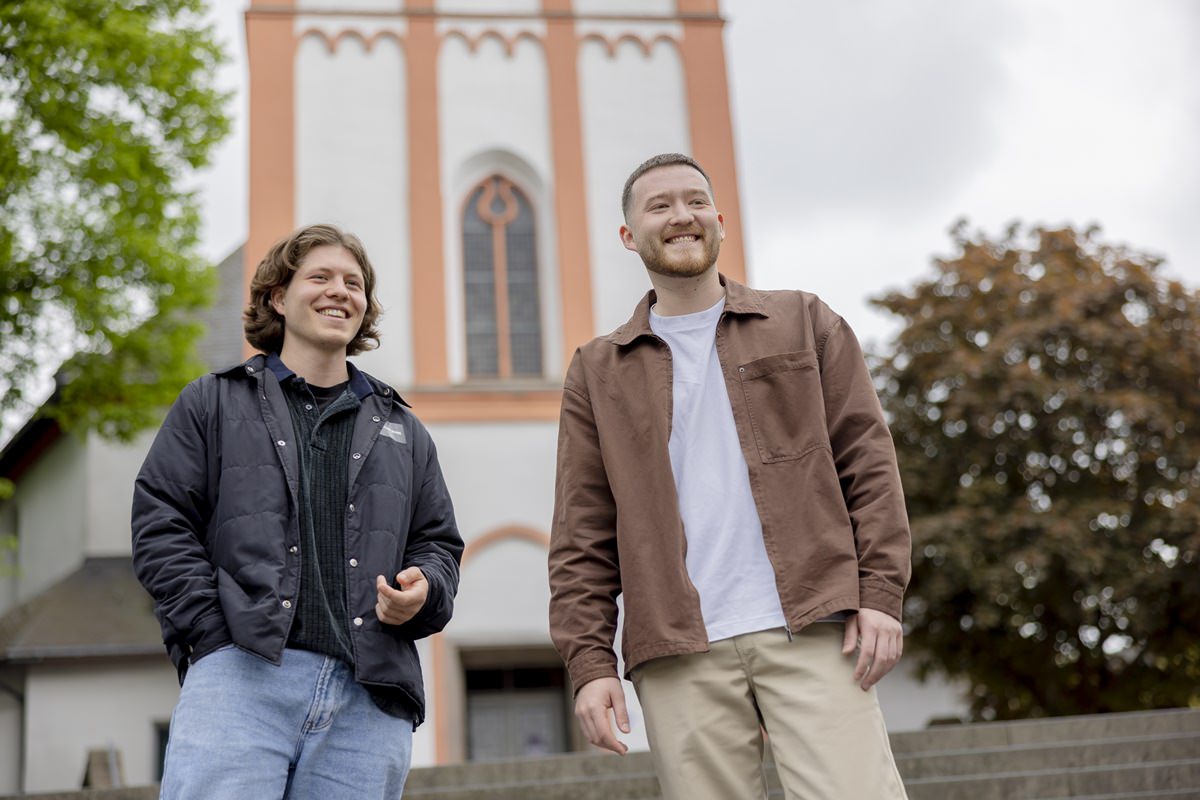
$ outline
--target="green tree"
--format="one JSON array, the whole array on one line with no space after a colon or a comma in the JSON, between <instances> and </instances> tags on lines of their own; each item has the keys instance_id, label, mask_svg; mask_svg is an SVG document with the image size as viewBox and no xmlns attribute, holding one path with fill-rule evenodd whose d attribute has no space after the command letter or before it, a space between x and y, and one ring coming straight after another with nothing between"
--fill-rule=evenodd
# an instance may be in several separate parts
<instances>
[{"instance_id":1,"label":"green tree","mask_svg":"<svg viewBox=\"0 0 1200 800\"><path fill-rule=\"evenodd\" d=\"M198 258L199 216L194 192L182 187L229 129L224 109L228 97L214 87L215 71L224 58L210 27L201 22L202 0L6 0L0 8L0 411L30 411L29 387L54 370L63 359L59 398L49 410L64 426L96 429L108 436L127 437L153 422L185 381L201 370L192 347L200 332L193 318L211 292L212 269Z\"/></svg>"},{"instance_id":2,"label":"green tree","mask_svg":"<svg viewBox=\"0 0 1200 800\"><path fill-rule=\"evenodd\" d=\"M891 356L879 360L877 374L897 445L914 535L914 576L905 612L920 669L964 679L971 685L972 712L985 719L1200 705L1200 296L1161 274L1159 258L1100 242L1098 232L1014 227L999 241L968 234L963 222L953 232L957 254L936 262L933 278L872 301L904 319Z\"/></svg>"}]
</instances>

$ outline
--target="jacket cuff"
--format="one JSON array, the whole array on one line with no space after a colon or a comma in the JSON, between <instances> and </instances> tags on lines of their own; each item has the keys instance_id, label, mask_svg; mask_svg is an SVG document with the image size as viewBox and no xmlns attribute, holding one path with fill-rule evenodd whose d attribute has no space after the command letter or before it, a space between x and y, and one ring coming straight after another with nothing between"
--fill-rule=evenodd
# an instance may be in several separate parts
<instances>
[{"instance_id":1,"label":"jacket cuff","mask_svg":"<svg viewBox=\"0 0 1200 800\"><path fill-rule=\"evenodd\" d=\"M903 591L899 588L877 580L860 581L859 592L860 597L859 601L860 607L869 608L885 613L899 621L902 621L903 597Z\"/></svg>"},{"instance_id":2,"label":"jacket cuff","mask_svg":"<svg viewBox=\"0 0 1200 800\"><path fill-rule=\"evenodd\" d=\"M597 679L610 677L619 678L616 655L610 651L606 654L598 651L593 651L578 656L570 661L567 666L575 695L587 683Z\"/></svg>"}]
</instances>

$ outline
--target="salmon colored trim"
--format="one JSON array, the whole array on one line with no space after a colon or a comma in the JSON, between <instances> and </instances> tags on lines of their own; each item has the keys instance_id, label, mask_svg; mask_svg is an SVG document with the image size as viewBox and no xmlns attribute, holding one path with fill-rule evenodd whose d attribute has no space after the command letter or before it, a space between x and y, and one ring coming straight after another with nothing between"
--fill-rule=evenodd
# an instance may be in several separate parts
<instances>
[{"instance_id":1,"label":"salmon colored trim","mask_svg":"<svg viewBox=\"0 0 1200 800\"><path fill-rule=\"evenodd\" d=\"M443 21L461 21L475 23L482 21L509 22L540 21L549 16L566 17L581 21L651 23L678 22L682 17L677 14L596 13L576 14L572 12L517 11L503 12L463 11L436 11L437 18ZM410 7L402 9L345 9L337 7L303 9L303 16L310 17L364 18L368 19L425 17L435 13L431 5L418 7L410 1ZM262 6L253 10L263 15L292 15L291 7L279 9L269 6Z\"/></svg>"},{"instance_id":2,"label":"salmon colored trim","mask_svg":"<svg viewBox=\"0 0 1200 800\"><path fill-rule=\"evenodd\" d=\"M370 53L374 47L381 39L388 38L398 45L403 46L403 38L395 32L384 30L368 35L357 29L344 29L331 37L328 32L318 28L308 28L299 35L298 39L302 40L310 36L321 39L330 54L334 54L343 40L350 38L357 39L363 45L366 52Z\"/></svg>"},{"instance_id":3,"label":"salmon colored trim","mask_svg":"<svg viewBox=\"0 0 1200 800\"><path fill-rule=\"evenodd\" d=\"M444 634L440 633L431 636L431 669L433 673L435 764L441 765L451 763L454 747L450 739L448 697L446 676L449 667ZM465 566L483 551L498 543L509 540L527 541L548 550L550 543L549 535L532 528L523 526L507 526L489 531L466 544L461 560L461 567Z\"/></svg>"},{"instance_id":4,"label":"salmon colored trim","mask_svg":"<svg viewBox=\"0 0 1200 800\"><path fill-rule=\"evenodd\" d=\"M436 30L436 18L431 15L411 17L407 33L407 103L409 178L409 232L411 265L414 380L417 385L444 384L448 381L445 274L441 186L438 93L438 56L439 40ZM411 8L432 7L432 0L410 3Z\"/></svg>"},{"instance_id":5,"label":"salmon colored trim","mask_svg":"<svg viewBox=\"0 0 1200 800\"><path fill-rule=\"evenodd\" d=\"M695 16L699 15L712 16L719 15L719 0L677 0L677 12L682 16Z\"/></svg>"},{"instance_id":6,"label":"salmon colored trim","mask_svg":"<svg viewBox=\"0 0 1200 800\"><path fill-rule=\"evenodd\" d=\"M718 17L685 19L681 51L687 98L693 155L711 176L718 208L723 213L726 237L721 247L720 266L722 272L740 282L747 281L742 231L738 180L734 153L733 132L723 40L724 21ZM705 13L716 10L716 0L680 0L680 12Z\"/></svg>"},{"instance_id":7,"label":"salmon colored trim","mask_svg":"<svg viewBox=\"0 0 1200 800\"><path fill-rule=\"evenodd\" d=\"M430 637L431 662L430 668L433 678L433 693L434 763L439 766L450 762L449 754L451 746L448 727L449 715L447 706L449 693L446 686L447 680L448 658L446 652L445 633L439 632Z\"/></svg>"},{"instance_id":8,"label":"salmon colored trim","mask_svg":"<svg viewBox=\"0 0 1200 800\"><path fill-rule=\"evenodd\" d=\"M560 283L563 347L563 370L569 364L575 349L595 336L585 174L580 95L577 67L579 44L576 35L574 19L551 15L546 21L545 45L550 104L551 143L554 175L554 208L557 227L556 240ZM570 10L566 0L543 0L543 11L548 14Z\"/></svg>"},{"instance_id":9,"label":"salmon colored trim","mask_svg":"<svg viewBox=\"0 0 1200 800\"><path fill-rule=\"evenodd\" d=\"M295 186L294 97L296 42L291 14L261 14L252 8L245 13L249 83L249 175L248 232L244 264L243 305L248 297L248 289L258 264L275 241L288 234L294 227ZM256 351L248 342L243 342L243 355L248 356Z\"/></svg>"},{"instance_id":10,"label":"salmon colored trim","mask_svg":"<svg viewBox=\"0 0 1200 800\"><path fill-rule=\"evenodd\" d=\"M525 39L532 42L536 45L541 46L541 39L532 32L522 31L512 36L507 36L503 33L495 29L487 29L472 37L463 31L457 30L448 31L445 35L445 41L454 38L461 39L467 46L470 53L474 54L485 39L494 39L500 42L507 57L511 58L514 54L516 45L520 39Z\"/></svg>"},{"instance_id":11,"label":"salmon colored trim","mask_svg":"<svg viewBox=\"0 0 1200 800\"><path fill-rule=\"evenodd\" d=\"M405 392L405 399L411 403L416 416L426 423L543 421L554 422L558 421L561 404L561 389L542 389L514 390L497 387L496 389L446 390L419 390Z\"/></svg>"},{"instance_id":12,"label":"salmon colored trim","mask_svg":"<svg viewBox=\"0 0 1200 800\"><path fill-rule=\"evenodd\" d=\"M582 37L580 41L581 45L586 42L598 42L604 46L607 55L611 58L616 56L617 50L622 43L631 42L639 46L644 56L649 57L655 45L661 42L676 46L678 46L678 42L673 38L665 34L661 34L649 39L630 33L625 33L614 39L593 32Z\"/></svg>"},{"instance_id":13,"label":"salmon colored trim","mask_svg":"<svg viewBox=\"0 0 1200 800\"><path fill-rule=\"evenodd\" d=\"M550 539L549 535L536 529L524 526L507 526L498 529L494 529L480 536L473 538L465 547L461 562L464 567L483 551L501 542L511 540L527 541L548 550L550 545Z\"/></svg>"}]
</instances>

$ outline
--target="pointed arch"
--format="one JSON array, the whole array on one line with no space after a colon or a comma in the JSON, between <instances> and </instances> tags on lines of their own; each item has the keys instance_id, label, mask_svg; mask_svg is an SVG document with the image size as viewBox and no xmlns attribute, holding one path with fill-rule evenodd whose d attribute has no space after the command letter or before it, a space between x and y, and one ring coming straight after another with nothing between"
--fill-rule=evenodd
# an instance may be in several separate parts
<instances>
[{"instance_id":1,"label":"pointed arch","mask_svg":"<svg viewBox=\"0 0 1200 800\"><path fill-rule=\"evenodd\" d=\"M544 373L543 340L536 223L533 207L526 192L511 179L499 173L493 173L473 187L467 194L461 212L464 305L466 332L467 375L469 379L540 378Z\"/></svg>"}]
</instances>

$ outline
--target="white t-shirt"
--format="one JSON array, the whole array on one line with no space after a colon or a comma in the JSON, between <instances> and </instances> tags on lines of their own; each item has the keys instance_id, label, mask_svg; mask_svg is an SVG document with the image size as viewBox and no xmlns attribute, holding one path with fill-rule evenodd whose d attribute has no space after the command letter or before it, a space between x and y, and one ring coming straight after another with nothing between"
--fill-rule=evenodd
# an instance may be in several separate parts
<instances>
[{"instance_id":1,"label":"white t-shirt","mask_svg":"<svg viewBox=\"0 0 1200 800\"><path fill-rule=\"evenodd\" d=\"M698 591L709 642L786 625L773 572L764 546L762 529L750 487L748 469L742 452L715 344L716 325L724 308L724 298L707 310L679 316L659 316L652 307L650 321L651 329L671 347L673 373L673 411L669 451L687 543L686 565L690 579Z\"/></svg>"}]
</instances>

